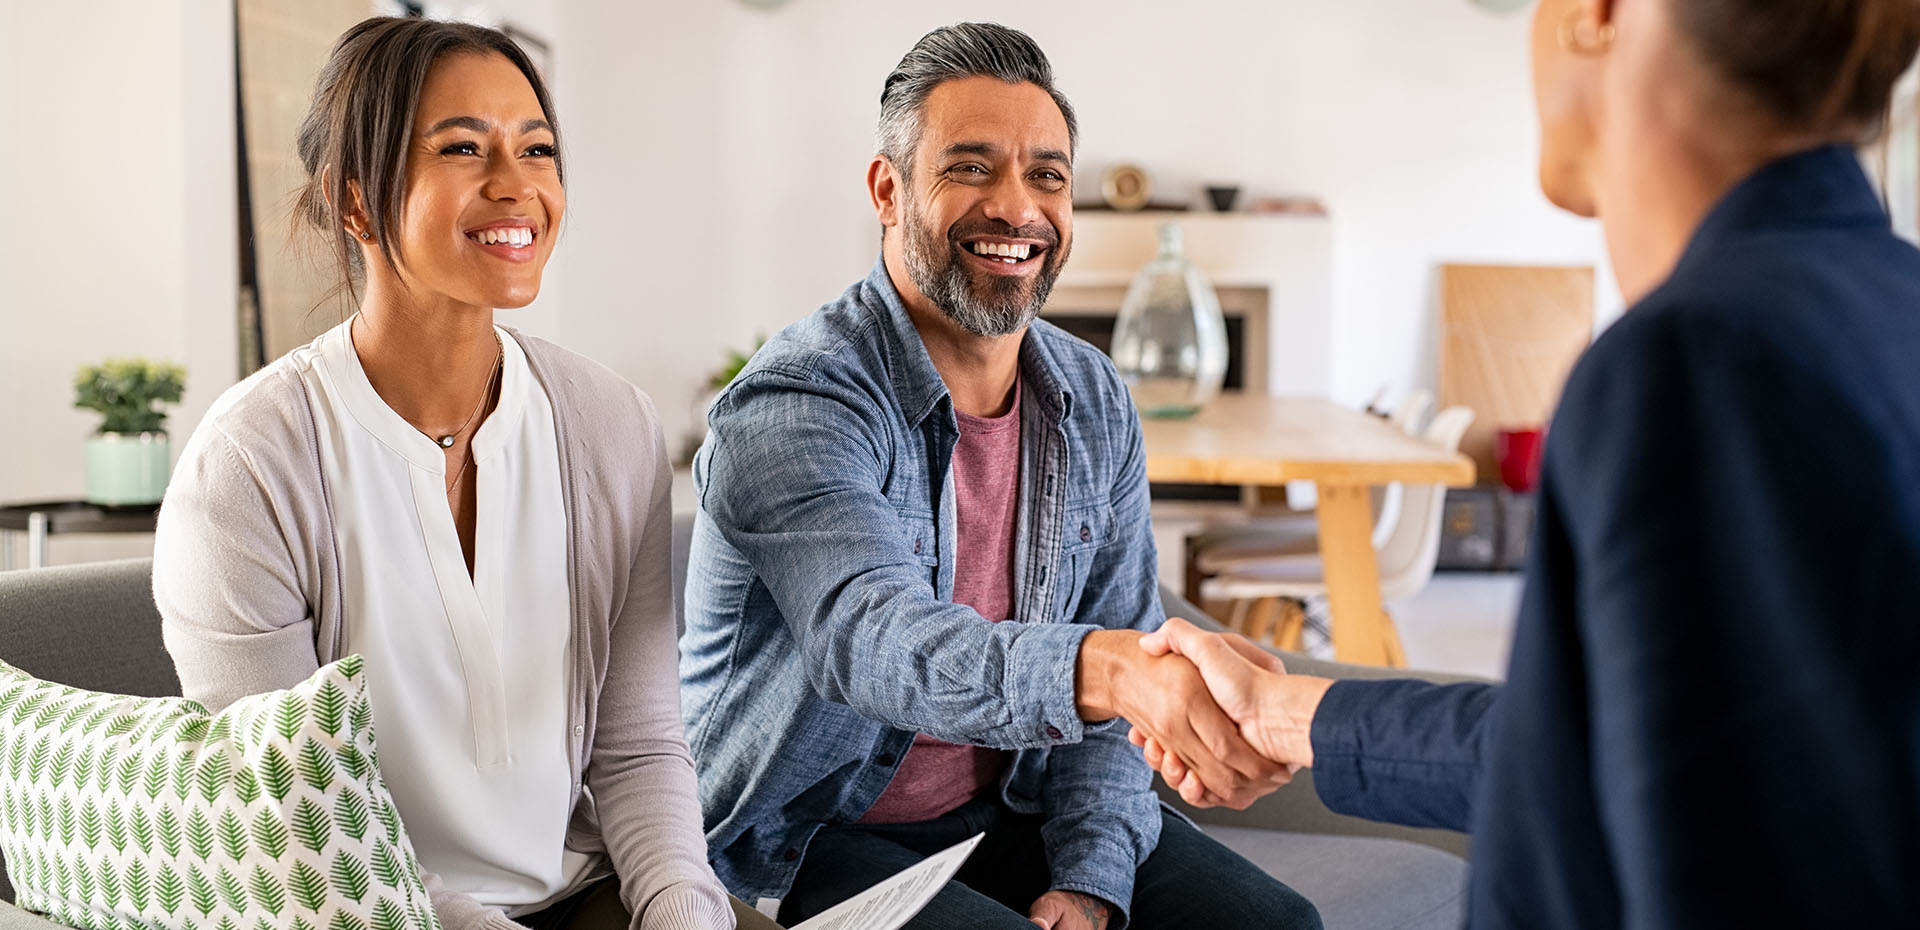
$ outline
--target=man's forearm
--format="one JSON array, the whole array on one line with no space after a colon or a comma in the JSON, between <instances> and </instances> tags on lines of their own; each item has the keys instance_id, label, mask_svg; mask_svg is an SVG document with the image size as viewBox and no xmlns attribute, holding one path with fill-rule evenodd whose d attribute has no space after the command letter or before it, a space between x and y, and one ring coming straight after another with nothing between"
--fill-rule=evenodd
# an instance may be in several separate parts
<instances>
[{"instance_id":1,"label":"man's forearm","mask_svg":"<svg viewBox=\"0 0 1920 930\"><path fill-rule=\"evenodd\" d=\"M1136 643L1141 634L1130 630L1096 630L1085 637L1080 647L1075 676L1075 700L1081 719L1088 722L1099 722L1124 715L1120 706L1119 691L1126 676L1127 664L1142 654Z\"/></svg>"}]
</instances>

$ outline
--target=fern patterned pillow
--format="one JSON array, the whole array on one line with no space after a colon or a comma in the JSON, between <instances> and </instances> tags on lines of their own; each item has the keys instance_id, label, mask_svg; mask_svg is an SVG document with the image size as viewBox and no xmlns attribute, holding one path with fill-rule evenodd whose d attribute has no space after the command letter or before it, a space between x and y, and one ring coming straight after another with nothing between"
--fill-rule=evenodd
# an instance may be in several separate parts
<instances>
[{"instance_id":1,"label":"fern patterned pillow","mask_svg":"<svg viewBox=\"0 0 1920 930\"><path fill-rule=\"evenodd\" d=\"M47 683L0 662L0 846L21 907L88 930L439 930L414 854L377 768L371 710L358 655L324 667L295 688L245 698L215 715L185 698L140 698L91 692Z\"/></svg>"}]
</instances>

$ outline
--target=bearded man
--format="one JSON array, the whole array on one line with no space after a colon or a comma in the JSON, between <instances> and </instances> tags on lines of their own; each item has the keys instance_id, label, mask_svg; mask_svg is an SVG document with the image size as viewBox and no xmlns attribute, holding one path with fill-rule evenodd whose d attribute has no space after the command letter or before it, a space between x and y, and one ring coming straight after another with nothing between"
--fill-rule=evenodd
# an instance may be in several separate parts
<instances>
[{"instance_id":1,"label":"bearded man","mask_svg":"<svg viewBox=\"0 0 1920 930\"><path fill-rule=\"evenodd\" d=\"M1184 658L1147 656L1135 640L1161 623L1140 428L1126 388L1101 352L1036 317L1070 252L1075 119L1043 53L1026 35L997 25L959 24L926 35L887 78L867 187L883 230L881 257L866 279L769 342L709 410L710 435L694 464L699 506L691 552L681 667L688 737L698 768L711 857L720 878L743 899L780 898L783 924L805 919L948 845L985 832L970 861L910 926L982 928L1234 927L1319 927L1312 904L1160 806L1121 716L1156 736L1211 750L1178 754L1211 760L1203 778L1245 803L1288 775L1247 747Z\"/></svg>"}]
</instances>

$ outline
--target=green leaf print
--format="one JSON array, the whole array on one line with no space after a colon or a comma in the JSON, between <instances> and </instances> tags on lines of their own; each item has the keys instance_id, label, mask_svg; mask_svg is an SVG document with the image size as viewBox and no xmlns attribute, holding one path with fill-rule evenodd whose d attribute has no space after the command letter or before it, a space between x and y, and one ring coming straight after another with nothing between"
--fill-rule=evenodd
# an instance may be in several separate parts
<instances>
[{"instance_id":1,"label":"green leaf print","mask_svg":"<svg viewBox=\"0 0 1920 930\"><path fill-rule=\"evenodd\" d=\"M166 753L163 748L157 746L152 748L146 760L142 783L142 789L145 797L150 800L158 800L165 789L168 772Z\"/></svg>"},{"instance_id":2,"label":"green leaf print","mask_svg":"<svg viewBox=\"0 0 1920 930\"><path fill-rule=\"evenodd\" d=\"M261 784L275 801L283 801L292 790L295 774L292 766L283 752L276 745L268 745L263 753L259 768Z\"/></svg>"},{"instance_id":3,"label":"green leaf print","mask_svg":"<svg viewBox=\"0 0 1920 930\"><path fill-rule=\"evenodd\" d=\"M352 778L362 781L367 779L373 768L371 760L357 747L350 743L342 746L337 754L340 765Z\"/></svg>"},{"instance_id":4,"label":"green leaf print","mask_svg":"<svg viewBox=\"0 0 1920 930\"><path fill-rule=\"evenodd\" d=\"M343 850L336 853L331 865L330 876L334 890L357 904L365 898L370 884L370 876L364 863Z\"/></svg>"},{"instance_id":5,"label":"green leaf print","mask_svg":"<svg viewBox=\"0 0 1920 930\"><path fill-rule=\"evenodd\" d=\"M38 814L36 800L30 796L23 797L20 803L15 808L13 795L10 791L6 797L10 822L19 823L19 832L29 837L41 833L42 829L38 824Z\"/></svg>"},{"instance_id":6,"label":"green leaf print","mask_svg":"<svg viewBox=\"0 0 1920 930\"><path fill-rule=\"evenodd\" d=\"M289 841L289 834L286 826L279 818L277 809L263 808L256 816L252 825L252 834L256 847L271 858L278 860L286 851Z\"/></svg>"},{"instance_id":7,"label":"green leaf print","mask_svg":"<svg viewBox=\"0 0 1920 930\"><path fill-rule=\"evenodd\" d=\"M51 785L56 787L67 783L73 773L77 744L71 740L63 743L53 756L49 773Z\"/></svg>"},{"instance_id":8,"label":"green leaf print","mask_svg":"<svg viewBox=\"0 0 1920 930\"><path fill-rule=\"evenodd\" d=\"M72 872L65 856L57 856L52 863L53 869L53 884L60 897L72 898Z\"/></svg>"},{"instance_id":9,"label":"green leaf print","mask_svg":"<svg viewBox=\"0 0 1920 930\"><path fill-rule=\"evenodd\" d=\"M249 767L241 767L234 774L233 783L235 795L241 800L243 804L250 805L261 796L260 786L257 778Z\"/></svg>"},{"instance_id":10,"label":"green leaf print","mask_svg":"<svg viewBox=\"0 0 1920 930\"><path fill-rule=\"evenodd\" d=\"M142 758L136 753L130 752L120 760L116 773L116 784L121 794L130 796L139 782L141 772Z\"/></svg>"},{"instance_id":11,"label":"green leaf print","mask_svg":"<svg viewBox=\"0 0 1920 930\"><path fill-rule=\"evenodd\" d=\"M99 702L98 706L94 708L86 719L81 729L83 733L90 736L101 732L108 720L112 718L117 709L109 702Z\"/></svg>"},{"instance_id":12,"label":"green leaf print","mask_svg":"<svg viewBox=\"0 0 1920 930\"><path fill-rule=\"evenodd\" d=\"M186 722L182 725L176 738L178 742L187 743L202 742L207 736L210 724L209 720L205 716L186 717Z\"/></svg>"},{"instance_id":13,"label":"green leaf print","mask_svg":"<svg viewBox=\"0 0 1920 930\"><path fill-rule=\"evenodd\" d=\"M117 853L124 853L129 845L129 834L125 820L117 800L109 798L105 819L106 823L106 834L109 842Z\"/></svg>"},{"instance_id":14,"label":"green leaf print","mask_svg":"<svg viewBox=\"0 0 1920 930\"><path fill-rule=\"evenodd\" d=\"M317 870L302 861L296 861L289 874L288 887L295 902L308 911L317 913L324 906L328 890L326 878Z\"/></svg>"},{"instance_id":15,"label":"green leaf print","mask_svg":"<svg viewBox=\"0 0 1920 930\"><path fill-rule=\"evenodd\" d=\"M372 860L372 871L382 885L391 888L403 886L404 872L399 857L395 854L392 846L384 842L375 842Z\"/></svg>"},{"instance_id":16,"label":"green leaf print","mask_svg":"<svg viewBox=\"0 0 1920 930\"><path fill-rule=\"evenodd\" d=\"M130 802L128 817L128 828L135 848L143 855L152 855L155 844L155 822Z\"/></svg>"},{"instance_id":17,"label":"green leaf print","mask_svg":"<svg viewBox=\"0 0 1920 930\"><path fill-rule=\"evenodd\" d=\"M59 799L57 811L58 823L58 836L65 838L73 838L76 833L76 815L70 794L63 793Z\"/></svg>"},{"instance_id":18,"label":"green leaf print","mask_svg":"<svg viewBox=\"0 0 1920 930\"><path fill-rule=\"evenodd\" d=\"M82 787L92 780L97 762L96 757L92 752L82 753L74 760L73 773L73 783L76 788Z\"/></svg>"},{"instance_id":19,"label":"green leaf print","mask_svg":"<svg viewBox=\"0 0 1920 930\"><path fill-rule=\"evenodd\" d=\"M230 781L232 764L227 754L223 752L215 752L201 760L196 770L195 781L201 798L208 804L214 803L224 791Z\"/></svg>"},{"instance_id":20,"label":"green leaf print","mask_svg":"<svg viewBox=\"0 0 1920 930\"><path fill-rule=\"evenodd\" d=\"M50 693L44 689L37 689L15 707L12 721L16 724L24 724L27 719L35 715L41 708L45 706L50 697Z\"/></svg>"},{"instance_id":21,"label":"green leaf print","mask_svg":"<svg viewBox=\"0 0 1920 930\"><path fill-rule=\"evenodd\" d=\"M4 689L0 694L0 715L10 714L17 706L27 692L27 687L24 679L15 677L10 678Z\"/></svg>"},{"instance_id":22,"label":"green leaf print","mask_svg":"<svg viewBox=\"0 0 1920 930\"><path fill-rule=\"evenodd\" d=\"M111 861L103 859L100 863L96 875L100 890L101 897L108 901L118 902L121 895L119 877Z\"/></svg>"},{"instance_id":23,"label":"green leaf print","mask_svg":"<svg viewBox=\"0 0 1920 930\"><path fill-rule=\"evenodd\" d=\"M249 720L249 734L253 744L265 744L267 740L268 728L271 723L271 719L264 708L255 713Z\"/></svg>"},{"instance_id":24,"label":"green leaf print","mask_svg":"<svg viewBox=\"0 0 1920 930\"><path fill-rule=\"evenodd\" d=\"M223 916L216 925L216 930L240 930L230 917ZM236 910L241 910L237 907Z\"/></svg>"},{"instance_id":25,"label":"green leaf print","mask_svg":"<svg viewBox=\"0 0 1920 930\"><path fill-rule=\"evenodd\" d=\"M405 910L390 898L381 897L374 906L372 925L375 930L407 930Z\"/></svg>"},{"instance_id":26,"label":"green leaf print","mask_svg":"<svg viewBox=\"0 0 1920 930\"><path fill-rule=\"evenodd\" d=\"M299 752L299 769L302 780L317 791L325 792L331 784L336 767L335 755L311 738L303 742Z\"/></svg>"},{"instance_id":27,"label":"green leaf print","mask_svg":"<svg viewBox=\"0 0 1920 930\"><path fill-rule=\"evenodd\" d=\"M285 908L286 896L284 887L262 866L255 866L249 885L255 904L277 918Z\"/></svg>"},{"instance_id":28,"label":"green leaf print","mask_svg":"<svg viewBox=\"0 0 1920 930\"><path fill-rule=\"evenodd\" d=\"M175 757L170 784L173 795L177 800L184 801L190 796L194 766L193 758L190 752L183 750Z\"/></svg>"},{"instance_id":29,"label":"green leaf print","mask_svg":"<svg viewBox=\"0 0 1920 930\"><path fill-rule=\"evenodd\" d=\"M312 712L315 727L329 736L337 738L343 729L346 710L346 696L333 680L325 680L316 691L313 699Z\"/></svg>"},{"instance_id":30,"label":"green leaf print","mask_svg":"<svg viewBox=\"0 0 1920 930\"><path fill-rule=\"evenodd\" d=\"M292 832L302 846L317 854L322 852L330 841L333 828L331 820L324 808L308 798L302 798L295 807L292 817Z\"/></svg>"},{"instance_id":31,"label":"green leaf print","mask_svg":"<svg viewBox=\"0 0 1920 930\"><path fill-rule=\"evenodd\" d=\"M349 708L349 720L353 729L362 733L369 733L373 727L373 718L370 702L364 690Z\"/></svg>"},{"instance_id":32,"label":"green leaf print","mask_svg":"<svg viewBox=\"0 0 1920 930\"><path fill-rule=\"evenodd\" d=\"M291 930L318 930L314 925L306 921L303 917L296 915L293 921ZM317 907L312 910L318 910Z\"/></svg>"},{"instance_id":33,"label":"green leaf print","mask_svg":"<svg viewBox=\"0 0 1920 930\"><path fill-rule=\"evenodd\" d=\"M36 812L41 825L41 831L48 834L53 834L56 826L55 818L56 814L54 799L54 792L48 791L40 794L36 806ZM70 833L62 836L70 836ZM65 796L64 791L61 796Z\"/></svg>"},{"instance_id":34,"label":"green leaf print","mask_svg":"<svg viewBox=\"0 0 1920 930\"><path fill-rule=\"evenodd\" d=\"M370 827L370 816L365 801L355 789L349 787L344 789L336 800L334 808L334 817L341 831L357 842L363 841Z\"/></svg>"},{"instance_id":35,"label":"green leaf print","mask_svg":"<svg viewBox=\"0 0 1920 930\"><path fill-rule=\"evenodd\" d=\"M53 740L50 735L37 743L29 757L28 768L28 779L36 783L42 782L45 776L51 760L51 747Z\"/></svg>"},{"instance_id":36,"label":"green leaf print","mask_svg":"<svg viewBox=\"0 0 1920 930\"><path fill-rule=\"evenodd\" d=\"M161 848L169 858L178 858L184 838L184 833L176 815L169 806L161 805L155 817L157 837Z\"/></svg>"},{"instance_id":37,"label":"green leaf print","mask_svg":"<svg viewBox=\"0 0 1920 930\"><path fill-rule=\"evenodd\" d=\"M355 915L345 910L339 910L334 912L329 922L328 930L368 930L367 925Z\"/></svg>"},{"instance_id":38,"label":"green leaf print","mask_svg":"<svg viewBox=\"0 0 1920 930\"><path fill-rule=\"evenodd\" d=\"M203 812L197 808L190 811L186 829L186 838L190 848L198 859L207 860L213 855L215 836L212 828Z\"/></svg>"},{"instance_id":39,"label":"green leaf print","mask_svg":"<svg viewBox=\"0 0 1920 930\"><path fill-rule=\"evenodd\" d=\"M76 898L83 901L94 901L96 881L95 875L84 856L75 860L73 868L73 886L77 892Z\"/></svg>"},{"instance_id":40,"label":"green leaf print","mask_svg":"<svg viewBox=\"0 0 1920 930\"><path fill-rule=\"evenodd\" d=\"M245 857L248 847L247 837L245 828L232 809L222 810L218 823L218 837L223 851L231 858L237 861Z\"/></svg>"},{"instance_id":41,"label":"green leaf print","mask_svg":"<svg viewBox=\"0 0 1920 930\"><path fill-rule=\"evenodd\" d=\"M246 892L237 878L223 867L217 870L215 883L222 899L233 912L243 912L247 909L248 901Z\"/></svg>"},{"instance_id":42,"label":"green leaf print","mask_svg":"<svg viewBox=\"0 0 1920 930\"><path fill-rule=\"evenodd\" d=\"M86 716L94 711L96 702L92 700L84 699L72 703L59 723L58 728L63 732L71 733L78 728Z\"/></svg>"},{"instance_id":43,"label":"green leaf print","mask_svg":"<svg viewBox=\"0 0 1920 930\"><path fill-rule=\"evenodd\" d=\"M89 847L98 847L102 838L103 826L100 814L92 798L87 798L82 803L79 816L79 832L84 844Z\"/></svg>"},{"instance_id":44,"label":"green leaf print","mask_svg":"<svg viewBox=\"0 0 1920 930\"><path fill-rule=\"evenodd\" d=\"M186 892L185 884L178 873L170 866L163 863L158 870L154 885L154 895L157 903L170 917L177 914Z\"/></svg>"},{"instance_id":45,"label":"green leaf print","mask_svg":"<svg viewBox=\"0 0 1920 930\"><path fill-rule=\"evenodd\" d=\"M275 709L274 717L275 727L282 739L290 744L305 726L307 717L306 701L297 692L288 692Z\"/></svg>"},{"instance_id":46,"label":"green leaf print","mask_svg":"<svg viewBox=\"0 0 1920 930\"><path fill-rule=\"evenodd\" d=\"M391 843L398 843L400 838L401 823L395 810L391 804L381 800L376 805L374 811L383 826L387 840Z\"/></svg>"},{"instance_id":47,"label":"green leaf print","mask_svg":"<svg viewBox=\"0 0 1920 930\"><path fill-rule=\"evenodd\" d=\"M203 918L209 917L217 905L216 893L212 884L196 866L189 865L187 877L190 901L194 909Z\"/></svg>"},{"instance_id":48,"label":"green leaf print","mask_svg":"<svg viewBox=\"0 0 1920 930\"><path fill-rule=\"evenodd\" d=\"M46 703L35 717L34 725L37 729L48 730L55 728L57 722L71 705L62 698L57 698Z\"/></svg>"},{"instance_id":49,"label":"green leaf print","mask_svg":"<svg viewBox=\"0 0 1920 930\"><path fill-rule=\"evenodd\" d=\"M150 879L142 860L136 858L128 863L125 876L125 885L126 897L132 904L135 911L144 911L148 905L150 889Z\"/></svg>"},{"instance_id":50,"label":"green leaf print","mask_svg":"<svg viewBox=\"0 0 1920 930\"><path fill-rule=\"evenodd\" d=\"M97 759L93 782L96 789L103 796L111 792L112 788L114 767L117 763L122 752L127 748L124 742L115 740L107 743L104 750Z\"/></svg>"},{"instance_id":51,"label":"green leaf print","mask_svg":"<svg viewBox=\"0 0 1920 930\"><path fill-rule=\"evenodd\" d=\"M137 727L141 721L139 716L132 714L122 714L115 717L109 725L105 735L110 738L125 735Z\"/></svg>"}]
</instances>

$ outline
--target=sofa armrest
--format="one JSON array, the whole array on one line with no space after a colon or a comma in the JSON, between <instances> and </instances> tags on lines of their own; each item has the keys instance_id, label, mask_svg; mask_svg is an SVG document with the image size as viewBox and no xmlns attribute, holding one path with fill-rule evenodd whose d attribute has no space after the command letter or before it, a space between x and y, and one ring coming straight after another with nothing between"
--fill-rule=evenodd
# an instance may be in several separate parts
<instances>
[{"instance_id":1,"label":"sofa armrest","mask_svg":"<svg viewBox=\"0 0 1920 930\"><path fill-rule=\"evenodd\" d=\"M8 902L0 901L0 930L71 930L43 916L28 912Z\"/></svg>"},{"instance_id":2,"label":"sofa armrest","mask_svg":"<svg viewBox=\"0 0 1920 930\"><path fill-rule=\"evenodd\" d=\"M1458 831L1412 828L1366 820L1333 812L1318 799L1310 770L1303 770L1286 786L1241 812L1223 808L1197 809L1185 804L1158 779L1155 788L1169 805L1199 823L1306 833L1379 837L1416 842L1466 857L1469 838ZM1335 663L1268 647L1282 659L1290 673L1323 677L1371 679L1410 678L1440 683L1484 680L1467 676ZM1224 632L1226 627L1165 585L1161 586L1161 597L1167 616L1184 618L1204 629Z\"/></svg>"}]
</instances>

